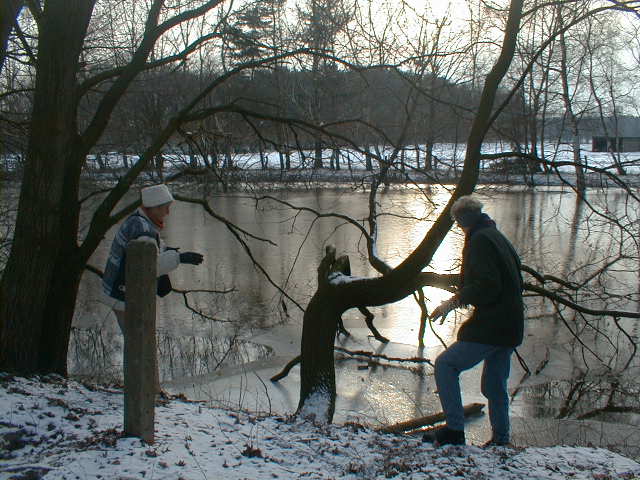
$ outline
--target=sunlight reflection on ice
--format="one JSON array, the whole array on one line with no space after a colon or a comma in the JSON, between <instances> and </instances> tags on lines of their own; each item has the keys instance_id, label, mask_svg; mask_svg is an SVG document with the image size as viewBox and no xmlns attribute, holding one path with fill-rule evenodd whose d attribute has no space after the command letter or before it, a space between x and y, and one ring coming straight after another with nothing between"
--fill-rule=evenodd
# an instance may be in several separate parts
<instances>
[{"instance_id":1,"label":"sunlight reflection on ice","mask_svg":"<svg viewBox=\"0 0 640 480\"><path fill-rule=\"evenodd\" d=\"M429 198L417 192L413 195L404 195L400 198L393 198L394 207L413 220L394 218L386 218L381 225L380 253L391 265L397 265L414 249L418 246L450 197L450 192L441 187L433 187ZM418 338L420 311L418 304L411 296L392 305L393 319L386 316L388 309L382 308L383 312L376 324L381 326L388 337L395 342L418 346ZM460 255L464 239L461 231L455 226L449 233L436 253L431 264L426 267L424 271L434 271L440 273L458 273L460 264ZM437 334L449 343L454 336L459 322L464 316L464 311L449 314L443 326L434 325ZM424 291L428 310L432 310L444 300L450 297L451 293L436 288L426 287ZM424 341L427 347L440 346L440 341L427 329Z\"/></svg>"}]
</instances>

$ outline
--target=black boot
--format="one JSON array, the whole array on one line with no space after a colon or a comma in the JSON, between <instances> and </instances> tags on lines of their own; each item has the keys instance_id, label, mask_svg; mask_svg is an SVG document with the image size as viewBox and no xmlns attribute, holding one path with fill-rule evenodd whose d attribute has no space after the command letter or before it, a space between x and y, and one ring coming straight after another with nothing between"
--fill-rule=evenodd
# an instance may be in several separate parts
<instances>
[{"instance_id":1,"label":"black boot","mask_svg":"<svg viewBox=\"0 0 640 480\"><path fill-rule=\"evenodd\" d=\"M433 443L435 447L446 445L464 445L466 444L464 431L452 430L445 426L441 428L425 433L423 437L423 442Z\"/></svg>"}]
</instances>

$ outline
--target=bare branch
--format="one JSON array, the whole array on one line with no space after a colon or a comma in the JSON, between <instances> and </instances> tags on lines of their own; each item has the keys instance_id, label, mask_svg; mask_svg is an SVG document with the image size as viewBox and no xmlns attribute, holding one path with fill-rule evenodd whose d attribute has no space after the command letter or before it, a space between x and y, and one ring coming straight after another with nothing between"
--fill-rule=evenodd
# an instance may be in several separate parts
<instances>
[{"instance_id":1,"label":"bare branch","mask_svg":"<svg viewBox=\"0 0 640 480\"><path fill-rule=\"evenodd\" d=\"M241 236L241 234L250 238L266 242L274 246L277 245L266 239L262 239L247 232L241 229L231 222L216 214L205 199L200 200L192 199L176 195L175 198L181 201L200 204L209 215L224 223L227 228L240 244L245 252L249 257L256 268L260 271L270 284L276 288L280 293L302 311L305 309L294 299L279 285L274 281L266 270L258 260L254 256L249 246Z\"/></svg>"},{"instance_id":2,"label":"bare branch","mask_svg":"<svg viewBox=\"0 0 640 480\"><path fill-rule=\"evenodd\" d=\"M553 301L571 308L572 309L581 313L597 316L610 316L616 318L640 318L640 312L624 311L601 309L596 309L585 307L563 297L554 292L538 286L525 282L524 286L525 290L536 293Z\"/></svg>"}]
</instances>

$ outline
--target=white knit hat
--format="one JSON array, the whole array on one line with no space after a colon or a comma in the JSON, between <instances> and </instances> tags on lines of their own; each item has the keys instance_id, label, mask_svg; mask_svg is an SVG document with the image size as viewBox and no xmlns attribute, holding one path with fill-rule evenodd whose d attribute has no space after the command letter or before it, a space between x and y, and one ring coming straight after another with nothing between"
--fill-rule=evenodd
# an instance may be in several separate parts
<instances>
[{"instance_id":1,"label":"white knit hat","mask_svg":"<svg viewBox=\"0 0 640 480\"><path fill-rule=\"evenodd\" d=\"M142 205L145 207L155 207L172 202L174 199L165 183L151 186L141 189L141 195Z\"/></svg>"}]
</instances>

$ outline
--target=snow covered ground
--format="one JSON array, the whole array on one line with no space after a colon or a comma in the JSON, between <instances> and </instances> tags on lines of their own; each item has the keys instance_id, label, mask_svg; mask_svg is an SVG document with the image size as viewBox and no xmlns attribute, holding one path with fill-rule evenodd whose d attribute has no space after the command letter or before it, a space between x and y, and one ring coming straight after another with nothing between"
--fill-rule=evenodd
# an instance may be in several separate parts
<instances>
[{"instance_id":1,"label":"snow covered ground","mask_svg":"<svg viewBox=\"0 0 640 480\"><path fill-rule=\"evenodd\" d=\"M546 448L483 448L476 446L434 448L417 437L382 434L358 425L321 425L291 417L257 417L249 413L208 407L204 404L175 399L163 402L156 409L156 440L154 445L144 444L140 439L122 437L123 395L120 390L86 386L56 376L28 379L0 374L0 479L226 479L376 479L380 478L425 479L640 479L640 464L604 449L561 446Z\"/></svg>"}]
</instances>

